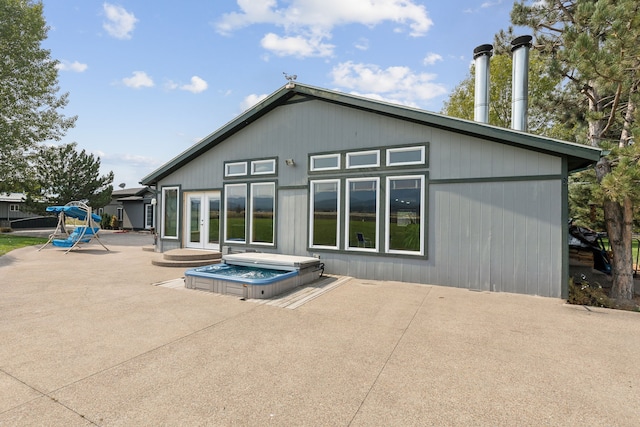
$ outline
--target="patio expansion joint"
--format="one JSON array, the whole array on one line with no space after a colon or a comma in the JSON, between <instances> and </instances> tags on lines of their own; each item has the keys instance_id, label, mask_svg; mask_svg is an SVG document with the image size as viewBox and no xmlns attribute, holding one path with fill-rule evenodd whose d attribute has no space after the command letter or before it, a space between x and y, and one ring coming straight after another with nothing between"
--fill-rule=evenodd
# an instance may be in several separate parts
<instances>
[{"instance_id":1,"label":"patio expansion joint","mask_svg":"<svg viewBox=\"0 0 640 427\"><path fill-rule=\"evenodd\" d=\"M100 425L97 423L87 418L87 417L68 406L54 397L55 393L116 368L124 365L136 359L152 353L160 349L184 340L197 334L225 323L247 314L259 308L260 306L256 305L251 308L235 315L206 326L147 350L105 368L99 370L61 386L48 392L44 392L31 385L0 368L0 372L4 373L10 377L23 384L38 393L40 396L21 403L12 408L10 408L6 411L0 412L0 414L7 412L43 397L46 397L57 404L76 414L84 420L94 425Z\"/></svg>"},{"instance_id":2,"label":"patio expansion joint","mask_svg":"<svg viewBox=\"0 0 640 427\"><path fill-rule=\"evenodd\" d=\"M364 404L380 379L380 377L385 370L390 360L395 353L398 347L403 340L406 333L413 323L417 315L424 305L426 300L432 289L430 286L427 290L420 303L415 310L411 319L404 328L402 332L375 377L357 409L354 413L353 416L347 425L351 426L359 413L360 413Z\"/></svg>"},{"instance_id":3,"label":"patio expansion joint","mask_svg":"<svg viewBox=\"0 0 640 427\"><path fill-rule=\"evenodd\" d=\"M55 404L61 406L71 412L75 413L79 417L93 425L99 425L94 422L72 408L59 401L59 400L52 396L52 393L54 393L61 388L59 388L48 393L41 390L8 372L4 369L0 368L0 372L4 374L27 387L32 390L38 394L38 396L24 401L19 404L9 408L4 411L0 412L0 414L6 413L20 407L28 404L44 397L48 399Z\"/></svg>"}]
</instances>

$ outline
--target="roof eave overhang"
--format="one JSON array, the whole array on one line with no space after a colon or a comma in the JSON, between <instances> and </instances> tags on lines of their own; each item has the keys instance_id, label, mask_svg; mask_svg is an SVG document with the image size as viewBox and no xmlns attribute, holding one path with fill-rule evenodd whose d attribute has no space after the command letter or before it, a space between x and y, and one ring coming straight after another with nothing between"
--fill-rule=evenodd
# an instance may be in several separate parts
<instances>
[{"instance_id":1,"label":"roof eave overhang","mask_svg":"<svg viewBox=\"0 0 640 427\"><path fill-rule=\"evenodd\" d=\"M585 169L597 162L603 153L600 149L583 145L535 135L528 133L448 116L403 106L352 96L346 96L342 94L321 89L304 86L298 91L323 100L357 108L363 110L385 115L471 136L506 144L525 147L536 151L568 157L568 172Z\"/></svg>"},{"instance_id":2,"label":"roof eave overhang","mask_svg":"<svg viewBox=\"0 0 640 427\"><path fill-rule=\"evenodd\" d=\"M601 155L601 149L534 135L527 133L456 118L412 108L314 87L307 85L296 84L292 87L285 86L280 89L225 125L141 180L141 185L153 185L203 153L214 147L227 138L260 118L275 108L284 104L296 94L374 113L422 124L479 138L526 148L536 151L566 157L569 172L586 168L598 161Z\"/></svg>"}]
</instances>

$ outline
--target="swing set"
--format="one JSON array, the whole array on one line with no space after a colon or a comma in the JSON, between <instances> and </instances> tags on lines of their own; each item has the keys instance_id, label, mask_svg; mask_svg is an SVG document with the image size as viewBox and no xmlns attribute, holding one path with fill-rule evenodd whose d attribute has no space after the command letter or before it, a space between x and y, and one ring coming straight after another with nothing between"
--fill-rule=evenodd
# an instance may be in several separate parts
<instances>
[{"instance_id":1,"label":"swing set","mask_svg":"<svg viewBox=\"0 0 640 427\"><path fill-rule=\"evenodd\" d=\"M81 244L90 242L95 239L108 251L110 250L103 244L98 235L100 229L99 224L101 220L100 216L92 212L92 208L85 203L78 201L68 202L65 206L50 206L46 208L47 212L57 213L58 217L58 223L54 232L49 236L49 240L37 250L39 251L51 244L56 247L67 248L65 254L76 248ZM66 228L66 218L71 218L80 221L81 225L76 225L73 231L69 233Z\"/></svg>"}]
</instances>

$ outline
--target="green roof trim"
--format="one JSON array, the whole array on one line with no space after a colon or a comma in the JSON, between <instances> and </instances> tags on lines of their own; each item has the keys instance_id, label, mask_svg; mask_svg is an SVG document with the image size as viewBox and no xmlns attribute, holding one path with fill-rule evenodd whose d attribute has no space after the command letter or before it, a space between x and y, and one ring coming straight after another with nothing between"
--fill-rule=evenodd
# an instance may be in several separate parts
<instances>
[{"instance_id":1,"label":"green roof trim","mask_svg":"<svg viewBox=\"0 0 640 427\"><path fill-rule=\"evenodd\" d=\"M145 177L139 182L143 185L153 185L186 164L277 107L286 103L295 95L316 99L391 117L497 142L555 155L559 155L567 158L569 171L584 169L597 161L601 156L601 150L593 147L539 136L527 133L462 119L454 118L440 114L352 95L299 83L295 83L292 88L286 85L255 105Z\"/></svg>"}]
</instances>

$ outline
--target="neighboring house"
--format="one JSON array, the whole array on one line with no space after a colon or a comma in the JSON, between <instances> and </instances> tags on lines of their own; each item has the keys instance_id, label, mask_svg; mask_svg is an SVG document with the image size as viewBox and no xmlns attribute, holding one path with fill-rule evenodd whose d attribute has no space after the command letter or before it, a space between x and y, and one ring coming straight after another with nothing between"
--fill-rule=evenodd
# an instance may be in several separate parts
<instances>
[{"instance_id":1,"label":"neighboring house","mask_svg":"<svg viewBox=\"0 0 640 427\"><path fill-rule=\"evenodd\" d=\"M36 217L37 215L25 212L25 202L26 196L22 193L0 193L0 220L4 226L9 226L12 221Z\"/></svg>"},{"instance_id":2,"label":"neighboring house","mask_svg":"<svg viewBox=\"0 0 640 427\"><path fill-rule=\"evenodd\" d=\"M139 188L133 188L117 190L113 190L111 201L99 212L102 214L107 213L118 218L119 228L134 230L150 229L154 227L155 217L155 193L148 187L141 187Z\"/></svg>"},{"instance_id":3,"label":"neighboring house","mask_svg":"<svg viewBox=\"0 0 640 427\"><path fill-rule=\"evenodd\" d=\"M570 172L591 166L600 156L600 150L588 147L295 83L282 88L141 180L141 184L158 189L158 252L182 247L227 251L249 250L320 257L329 273L368 279L390 280L557 297L567 296L569 271L567 178Z\"/></svg>"}]
</instances>

